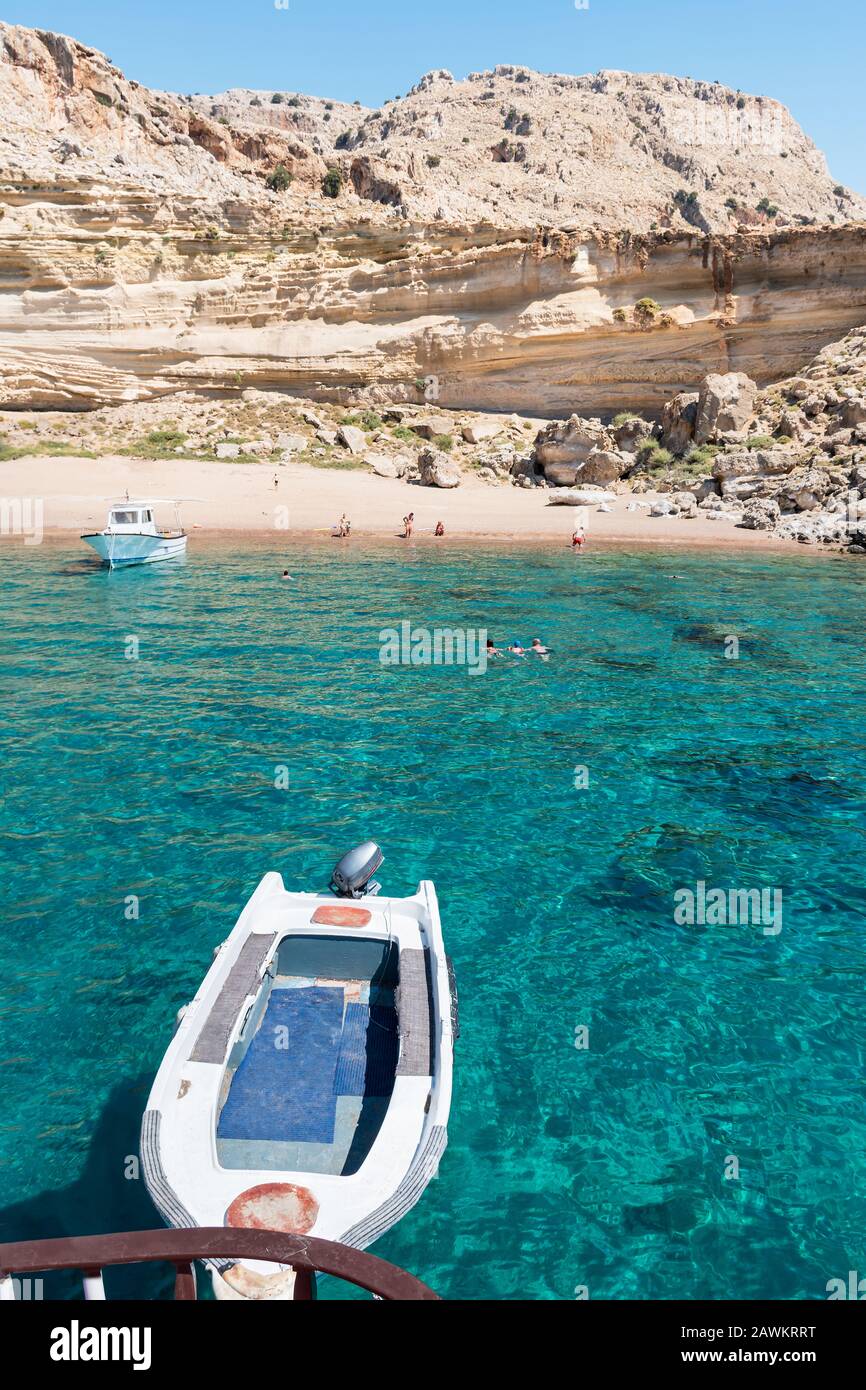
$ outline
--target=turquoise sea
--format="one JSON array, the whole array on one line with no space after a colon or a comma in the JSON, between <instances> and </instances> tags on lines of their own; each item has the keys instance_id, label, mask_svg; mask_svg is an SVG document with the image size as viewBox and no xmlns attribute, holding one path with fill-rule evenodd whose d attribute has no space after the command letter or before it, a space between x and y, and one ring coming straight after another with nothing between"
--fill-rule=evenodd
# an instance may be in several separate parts
<instances>
[{"instance_id":1,"label":"turquoise sea","mask_svg":"<svg viewBox=\"0 0 866 1390\"><path fill-rule=\"evenodd\" d=\"M73 543L2 549L2 737L0 1001L0 1240L158 1225L134 1163L140 1113L175 1020L262 873L276 868L294 888L322 887L340 853L368 836L384 845L383 891L409 893L423 876L435 879L460 991L461 1017L449 1151L420 1204L374 1250L419 1274L447 1298L571 1300L582 1285L593 1299L821 1299L829 1279L866 1269L866 886L866 566L854 558L792 555L469 547L193 544L188 562L106 575ZM382 666L378 632L406 620L421 626L486 628L498 643L540 636L554 651L551 660L503 658L475 677L462 668ZM780 888L785 912L777 936L756 925L678 925L673 893L700 880L715 888ZM124 1274L109 1289L152 1291L151 1276ZM140 898L139 920L126 920L127 896ZM288 790L273 786L279 765L288 768ZM739 658L725 656L728 636L739 637Z\"/></svg>"}]
</instances>

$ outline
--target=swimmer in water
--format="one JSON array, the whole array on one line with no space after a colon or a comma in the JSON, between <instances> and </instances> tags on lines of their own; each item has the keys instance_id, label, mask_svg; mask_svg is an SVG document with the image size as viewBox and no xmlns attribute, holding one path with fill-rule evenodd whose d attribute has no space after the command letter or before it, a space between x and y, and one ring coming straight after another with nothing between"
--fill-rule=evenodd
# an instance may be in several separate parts
<instances>
[{"instance_id":1,"label":"swimmer in water","mask_svg":"<svg viewBox=\"0 0 866 1390\"><path fill-rule=\"evenodd\" d=\"M532 640L531 651L541 656L546 657L549 655L549 649L541 643L540 638L537 637Z\"/></svg>"},{"instance_id":2,"label":"swimmer in water","mask_svg":"<svg viewBox=\"0 0 866 1390\"><path fill-rule=\"evenodd\" d=\"M294 578L292 577L287 570L284 570L281 576L282 580L290 579Z\"/></svg>"},{"instance_id":3,"label":"swimmer in water","mask_svg":"<svg viewBox=\"0 0 866 1390\"><path fill-rule=\"evenodd\" d=\"M487 657L497 657L502 655L501 649L497 648L493 642L489 637L486 642L486 653Z\"/></svg>"},{"instance_id":4,"label":"swimmer in water","mask_svg":"<svg viewBox=\"0 0 866 1390\"><path fill-rule=\"evenodd\" d=\"M508 650L516 656L523 657L526 655L525 649L521 643L516 641L509 646Z\"/></svg>"}]
</instances>

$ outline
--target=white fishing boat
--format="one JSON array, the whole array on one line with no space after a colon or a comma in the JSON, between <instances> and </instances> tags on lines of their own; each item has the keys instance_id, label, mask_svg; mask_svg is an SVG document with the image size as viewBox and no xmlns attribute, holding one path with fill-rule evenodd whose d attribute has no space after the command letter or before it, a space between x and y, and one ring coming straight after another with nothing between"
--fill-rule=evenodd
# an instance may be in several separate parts
<instances>
[{"instance_id":1,"label":"white fishing boat","mask_svg":"<svg viewBox=\"0 0 866 1390\"><path fill-rule=\"evenodd\" d=\"M95 550L103 562L111 569L171 559L186 554L187 536L181 526L179 514L180 501L170 503L157 499L153 500L125 501L111 505L105 529L101 532L84 534L80 538ZM159 529L155 519L155 506L170 505L175 506L175 529Z\"/></svg>"},{"instance_id":2,"label":"white fishing boat","mask_svg":"<svg viewBox=\"0 0 866 1390\"><path fill-rule=\"evenodd\" d=\"M333 871L332 893L288 892L279 873L265 874L185 1011L154 1081L142 1126L142 1165L149 1192L167 1224L177 1227L248 1227L308 1234L364 1249L406 1215L434 1176L447 1142L457 998L444 946L434 885L424 880L410 898L384 897L371 879L383 858L376 845L368 842L344 857ZM212 1261L215 1294L221 1298L291 1298L293 1275L277 1263Z\"/></svg>"}]
</instances>

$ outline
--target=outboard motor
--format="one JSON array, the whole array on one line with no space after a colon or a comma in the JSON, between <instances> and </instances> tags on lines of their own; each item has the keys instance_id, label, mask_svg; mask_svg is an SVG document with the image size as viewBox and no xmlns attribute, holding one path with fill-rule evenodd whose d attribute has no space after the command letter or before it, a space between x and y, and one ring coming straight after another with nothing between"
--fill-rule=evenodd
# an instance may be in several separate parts
<instances>
[{"instance_id":1,"label":"outboard motor","mask_svg":"<svg viewBox=\"0 0 866 1390\"><path fill-rule=\"evenodd\" d=\"M377 871L384 859L383 853L374 842L368 841L356 847L343 856L333 870L330 888L338 897L357 899L365 895L377 895L382 885L372 880L372 875Z\"/></svg>"}]
</instances>

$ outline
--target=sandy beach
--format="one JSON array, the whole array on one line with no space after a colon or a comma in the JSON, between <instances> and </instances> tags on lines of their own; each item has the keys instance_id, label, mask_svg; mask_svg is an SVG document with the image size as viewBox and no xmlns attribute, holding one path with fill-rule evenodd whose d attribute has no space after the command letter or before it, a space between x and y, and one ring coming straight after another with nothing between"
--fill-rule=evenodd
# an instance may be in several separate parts
<instances>
[{"instance_id":1,"label":"sandy beach","mask_svg":"<svg viewBox=\"0 0 866 1390\"><path fill-rule=\"evenodd\" d=\"M123 498L186 499L180 515L189 533L329 535L344 511L352 522L352 538L397 536L402 531L402 517L414 511L416 538L432 537L436 522L442 520L447 537L482 541L569 542L579 509L548 505L548 490L496 486L467 477L458 489L434 489L381 478L363 470L316 469L305 465L234 463L183 459L155 462L110 455L99 459L36 456L0 463L0 499L42 499L45 535L79 533L104 527L109 503ZM647 493L637 499L628 494L616 498L609 513L590 508L583 515L589 542L702 546L800 551L806 548L700 514L696 519L649 516L649 505L628 511L630 501L651 504L657 494ZM160 524L173 525L173 507L167 506L156 514Z\"/></svg>"}]
</instances>

